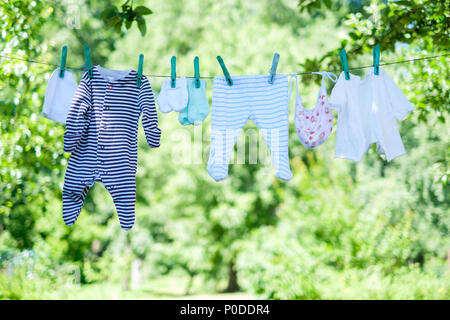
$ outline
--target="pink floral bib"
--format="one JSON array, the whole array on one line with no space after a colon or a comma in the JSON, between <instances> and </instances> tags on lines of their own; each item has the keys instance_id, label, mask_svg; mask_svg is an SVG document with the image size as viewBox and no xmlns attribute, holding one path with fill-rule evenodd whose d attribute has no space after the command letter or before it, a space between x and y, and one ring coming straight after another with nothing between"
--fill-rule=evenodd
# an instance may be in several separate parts
<instances>
[{"instance_id":1,"label":"pink floral bib","mask_svg":"<svg viewBox=\"0 0 450 320\"><path fill-rule=\"evenodd\" d=\"M301 97L297 88L295 114L295 126L299 139L305 147L310 148L316 147L324 143L332 131L333 127L333 117L328 100L324 79L325 75L334 80L329 73L322 73L322 84L320 88L316 105L313 109L308 109L304 108Z\"/></svg>"}]
</instances>

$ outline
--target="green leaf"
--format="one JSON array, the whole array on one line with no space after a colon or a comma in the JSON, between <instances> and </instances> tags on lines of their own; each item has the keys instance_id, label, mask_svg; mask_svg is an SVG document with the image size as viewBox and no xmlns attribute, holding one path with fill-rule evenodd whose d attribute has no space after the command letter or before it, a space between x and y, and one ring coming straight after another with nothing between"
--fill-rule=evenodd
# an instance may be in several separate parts
<instances>
[{"instance_id":1,"label":"green leaf","mask_svg":"<svg viewBox=\"0 0 450 320\"><path fill-rule=\"evenodd\" d=\"M119 33L121 32L121 28L122 26L123 20L120 20L120 22L114 25L114 27L115 31Z\"/></svg>"},{"instance_id":2,"label":"green leaf","mask_svg":"<svg viewBox=\"0 0 450 320\"><path fill-rule=\"evenodd\" d=\"M119 24L121 25L122 21L118 16L114 16L106 20L105 24L107 28L115 27L118 23Z\"/></svg>"},{"instance_id":3,"label":"green leaf","mask_svg":"<svg viewBox=\"0 0 450 320\"><path fill-rule=\"evenodd\" d=\"M354 40L358 40L360 37L361 36L353 32L352 32L350 33L349 34L350 38Z\"/></svg>"},{"instance_id":4,"label":"green leaf","mask_svg":"<svg viewBox=\"0 0 450 320\"><path fill-rule=\"evenodd\" d=\"M135 8L134 11L137 15L148 15L154 13L150 9L144 6L139 6Z\"/></svg>"},{"instance_id":5,"label":"green leaf","mask_svg":"<svg viewBox=\"0 0 450 320\"><path fill-rule=\"evenodd\" d=\"M126 1L126 3L124 3L121 7L123 12L124 11L127 11L132 7L129 5L128 4L129 1Z\"/></svg>"},{"instance_id":6,"label":"green leaf","mask_svg":"<svg viewBox=\"0 0 450 320\"><path fill-rule=\"evenodd\" d=\"M128 12L121 12L117 14L119 15L118 16L123 19L128 19L129 16Z\"/></svg>"},{"instance_id":7,"label":"green leaf","mask_svg":"<svg viewBox=\"0 0 450 320\"><path fill-rule=\"evenodd\" d=\"M116 7L115 6L111 6L104 10L101 14L101 19L106 21L107 20L112 17L116 15L117 15L118 11Z\"/></svg>"},{"instance_id":8,"label":"green leaf","mask_svg":"<svg viewBox=\"0 0 450 320\"><path fill-rule=\"evenodd\" d=\"M414 2L401 0L400 1L396 1L395 4L395 5L399 5L411 7L413 4L414 6Z\"/></svg>"},{"instance_id":9,"label":"green leaf","mask_svg":"<svg viewBox=\"0 0 450 320\"><path fill-rule=\"evenodd\" d=\"M145 20L142 16L138 16L137 19L137 21L138 27L140 31L142 36L144 36L146 33L146 24Z\"/></svg>"}]
</instances>

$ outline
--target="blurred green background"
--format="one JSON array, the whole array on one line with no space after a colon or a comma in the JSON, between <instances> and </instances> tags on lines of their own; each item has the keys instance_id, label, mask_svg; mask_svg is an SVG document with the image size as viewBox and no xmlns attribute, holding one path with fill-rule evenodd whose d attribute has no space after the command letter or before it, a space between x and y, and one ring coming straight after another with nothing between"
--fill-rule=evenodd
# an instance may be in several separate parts
<instances>
[{"instance_id":1,"label":"blurred green background","mask_svg":"<svg viewBox=\"0 0 450 320\"><path fill-rule=\"evenodd\" d=\"M215 56L222 55L231 75L268 73L274 52L280 53L279 73L327 70L340 73L337 51L345 46L351 67L371 65L373 44L380 43L382 62L449 53L450 1L378 1L252 0L56 1L5 0L0 5L1 40L0 45L0 299L196 298L331 299L450 299L449 184L449 57L385 66L386 70L415 105L415 111L399 125L407 154L387 164L372 147L359 164L333 158L335 135L317 149L307 150L299 142L291 121L290 162L295 177L286 183L262 172L262 165L230 165L230 177L219 184L207 175L206 164L209 147L209 117L203 126L200 150L204 160L194 164L178 162L183 143L173 138L180 129L175 113L158 115L163 134L160 149L149 149L140 127L137 183L136 224L130 232L121 231L111 198L100 183L89 192L78 222L72 227L65 227L61 217L61 192L68 155L63 153L63 125L45 119L41 113L47 81L54 67L17 60L9 60L10 56L59 64L62 44L69 45L67 65L78 68L83 66L83 44L90 45L93 63L116 69L137 68L138 54L145 53L144 74L170 74L170 56L177 55L177 75L193 75L193 57L199 55L201 76L222 74ZM320 77L302 76L299 89L308 107L314 105ZM154 91L158 92L163 78L150 78ZM193 139L195 129L187 128L188 139ZM208 81L208 98L212 92L212 81ZM82 71L75 70L75 76L80 79ZM291 120L294 104L290 104Z\"/></svg>"}]
</instances>

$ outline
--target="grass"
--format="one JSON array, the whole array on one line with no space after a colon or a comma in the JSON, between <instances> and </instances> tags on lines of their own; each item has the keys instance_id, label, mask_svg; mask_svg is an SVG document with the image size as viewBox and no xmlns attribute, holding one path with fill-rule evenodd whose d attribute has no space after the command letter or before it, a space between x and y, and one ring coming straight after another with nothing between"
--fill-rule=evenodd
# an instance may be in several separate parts
<instances>
[{"instance_id":1,"label":"grass","mask_svg":"<svg viewBox=\"0 0 450 320\"><path fill-rule=\"evenodd\" d=\"M171 276L160 277L147 281L138 289L134 289L124 290L120 283L102 283L68 287L59 289L56 291L48 294L44 299L68 299L79 300L83 299L92 300L100 299L111 300L125 299L138 300L169 299L172 300L178 299L207 300L247 300L257 298L249 294L241 292L233 293L224 293L210 292L200 287L194 287L192 294L185 295L184 290L184 284L181 279Z\"/></svg>"}]
</instances>

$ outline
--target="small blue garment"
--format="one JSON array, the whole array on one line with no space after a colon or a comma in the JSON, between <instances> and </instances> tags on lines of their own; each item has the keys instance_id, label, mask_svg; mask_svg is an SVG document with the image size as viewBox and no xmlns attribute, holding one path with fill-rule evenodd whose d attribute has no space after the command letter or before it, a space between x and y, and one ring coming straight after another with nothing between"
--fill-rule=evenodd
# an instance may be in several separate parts
<instances>
[{"instance_id":1,"label":"small blue garment","mask_svg":"<svg viewBox=\"0 0 450 320\"><path fill-rule=\"evenodd\" d=\"M192 124L188 119L188 106L181 111L180 110L178 119L181 125L186 126Z\"/></svg>"},{"instance_id":2,"label":"small blue garment","mask_svg":"<svg viewBox=\"0 0 450 320\"><path fill-rule=\"evenodd\" d=\"M190 77L187 81L187 86L189 97L187 107L181 111L180 111L178 119L181 124L185 126L190 124L197 125L201 124L209 114L209 105L206 94L206 80L200 80L200 87L198 88L195 87L195 79Z\"/></svg>"},{"instance_id":3,"label":"small blue garment","mask_svg":"<svg viewBox=\"0 0 450 320\"><path fill-rule=\"evenodd\" d=\"M200 80L200 87L198 88L195 87L195 79L189 79L188 84L188 88L189 96L187 112L188 110L188 118L189 122L195 125L201 124L209 114L209 105L206 94L206 80Z\"/></svg>"}]
</instances>

